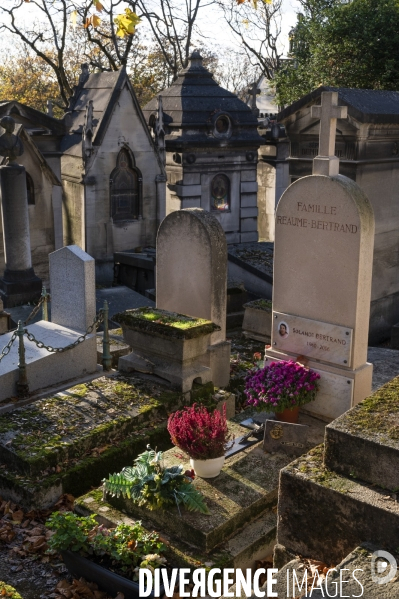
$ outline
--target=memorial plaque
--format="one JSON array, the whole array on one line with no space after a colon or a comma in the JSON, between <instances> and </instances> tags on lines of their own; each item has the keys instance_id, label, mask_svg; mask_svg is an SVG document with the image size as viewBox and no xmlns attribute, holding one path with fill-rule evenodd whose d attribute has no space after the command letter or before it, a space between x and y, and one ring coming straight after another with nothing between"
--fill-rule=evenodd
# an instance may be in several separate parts
<instances>
[{"instance_id":1,"label":"memorial plaque","mask_svg":"<svg viewBox=\"0 0 399 599\"><path fill-rule=\"evenodd\" d=\"M308 449L307 442L307 438L309 427L305 425L287 423L274 420L268 420L265 424L265 428L263 450L269 452L282 452L291 456L299 456L305 453Z\"/></svg>"},{"instance_id":2,"label":"memorial plaque","mask_svg":"<svg viewBox=\"0 0 399 599\"><path fill-rule=\"evenodd\" d=\"M277 350L305 356L340 366L351 367L353 329L328 323L277 312L273 312L272 348Z\"/></svg>"}]
</instances>

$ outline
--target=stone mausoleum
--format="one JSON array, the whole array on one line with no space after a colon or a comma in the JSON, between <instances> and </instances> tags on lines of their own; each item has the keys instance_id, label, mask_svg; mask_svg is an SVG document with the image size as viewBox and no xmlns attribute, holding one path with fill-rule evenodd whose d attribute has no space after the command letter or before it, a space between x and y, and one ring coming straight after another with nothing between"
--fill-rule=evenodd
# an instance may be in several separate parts
<instances>
[{"instance_id":1,"label":"stone mausoleum","mask_svg":"<svg viewBox=\"0 0 399 599\"><path fill-rule=\"evenodd\" d=\"M311 174L313 160L319 150L319 120L311 117L311 106L320 104L321 92L326 91L337 91L340 105L347 106L348 119L337 119L335 154L339 159L339 172L355 181L360 186L372 203L375 217L375 236L370 320L370 338L372 342L389 337L393 325L399 321L399 245L398 241L399 215L399 91L369 90L321 87L284 109L278 116L279 123L284 125L290 142L290 152L288 160L290 182Z\"/></svg>"},{"instance_id":2,"label":"stone mausoleum","mask_svg":"<svg viewBox=\"0 0 399 599\"><path fill-rule=\"evenodd\" d=\"M263 140L257 132L258 121L249 107L232 93L219 86L205 67L199 52L193 51L188 67L181 71L174 83L146 105L143 110L147 123L150 127L157 145L164 157L167 180L165 215L178 209L199 207L211 212L220 221L229 243L258 241L257 218L258 213L257 200L257 152Z\"/></svg>"},{"instance_id":3,"label":"stone mausoleum","mask_svg":"<svg viewBox=\"0 0 399 599\"><path fill-rule=\"evenodd\" d=\"M48 279L48 254L68 244L76 244L95 258L97 283L111 283L113 279L114 253L146 245L155 245L156 233L165 201L165 174L163 165L147 126L125 68L115 72L89 73L87 65L82 65L82 73L70 101L68 110L61 120L15 101L0 102L0 116L12 116L16 123L16 134L23 140L24 152L17 160L26 170L32 260L35 271L44 280ZM4 268L3 237L0 222L0 273Z\"/></svg>"}]
</instances>

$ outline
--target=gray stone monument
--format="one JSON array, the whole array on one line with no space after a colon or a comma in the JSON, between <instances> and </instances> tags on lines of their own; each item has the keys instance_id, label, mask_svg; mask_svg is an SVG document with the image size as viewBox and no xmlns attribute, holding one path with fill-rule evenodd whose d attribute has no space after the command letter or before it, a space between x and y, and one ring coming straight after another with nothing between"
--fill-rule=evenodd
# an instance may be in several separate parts
<instances>
[{"instance_id":1,"label":"gray stone monument","mask_svg":"<svg viewBox=\"0 0 399 599\"><path fill-rule=\"evenodd\" d=\"M62 248L50 254L49 259L51 290L51 319L53 323L59 324L65 327L84 332L93 322L96 312L95 283L95 260L78 246L73 245Z\"/></svg>"},{"instance_id":2,"label":"gray stone monument","mask_svg":"<svg viewBox=\"0 0 399 599\"><path fill-rule=\"evenodd\" d=\"M322 92L322 107L315 107L314 118L320 118L320 155L314 159L313 175L302 178L290 185L281 198L277 207L274 268L272 346L266 353L266 360L306 358L308 366L320 373L320 390L316 400L305 406L307 412L327 420L333 420L369 395L371 391L372 365L367 363L367 350L374 238L374 218L371 204L359 186L349 178L338 174L339 160L334 155L336 117L344 118L344 108L337 106L338 96L337 92Z\"/></svg>"},{"instance_id":3,"label":"gray stone monument","mask_svg":"<svg viewBox=\"0 0 399 599\"><path fill-rule=\"evenodd\" d=\"M7 116L1 119L0 124L5 131L0 137L0 155L8 159L7 164L0 166L0 187L5 260L5 268L4 275L0 279L0 295L6 307L11 307L39 298L43 283L35 274L32 266L30 240L29 217L28 211L26 177L25 168L14 161L23 154L23 146L21 140L14 134L15 122L11 117Z\"/></svg>"},{"instance_id":4,"label":"gray stone monument","mask_svg":"<svg viewBox=\"0 0 399 599\"><path fill-rule=\"evenodd\" d=\"M212 333L210 346L208 352L209 364L203 364L211 367L213 384L221 387L228 384L230 376L230 342L226 341L227 262L227 246L225 234L218 220L207 211L197 208L173 211L162 222L159 229L157 239L156 272L156 298L157 308L210 320L219 326L221 330Z\"/></svg>"}]
</instances>

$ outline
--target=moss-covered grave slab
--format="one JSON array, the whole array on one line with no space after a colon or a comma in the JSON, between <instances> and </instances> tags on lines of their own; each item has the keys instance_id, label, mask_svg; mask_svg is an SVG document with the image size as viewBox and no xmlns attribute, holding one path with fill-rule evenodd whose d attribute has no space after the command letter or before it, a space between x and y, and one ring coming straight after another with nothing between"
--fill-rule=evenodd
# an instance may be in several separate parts
<instances>
[{"instance_id":1,"label":"moss-covered grave slab","mask_svg":"<svg viewBox=\"0 0 399 599\"><path fill-rule=\"evenodd\" d=\"M113 316L113 321L122 325L122 329L129 328L133 330L156 334L161 336L172 337L180 339L191 339L208 334L221 329L217 325L208 320L189 316L152 307L142 307L135 309L127 310Z\"/></svg>"},{"instance_id":2,"label":"moss-covered grave slab","mask_svg":"<svg viewBox=\"0 0 399 599\"><path fill-rule=\"evenodd\" d=\"M178 394L168 394L158 386L134 376L129 377L118 374L110 377L105 376L77 386L0 416L0 462L14 468L23 474L36 475L50 467L60 466L64 462L83 455L92 449L101 447L125 436L140 425L160 416L166 417L172 406L163 404L163 398L178 402Z\"/></svg>"},{"instance_id":3,"label":"moss-covered grave slab","mask_svg":"<svg viewBox=\"0 0 399 599\"><path fill-rule=\"evenodd\" d=\"M391 551L397 551L399 535L399 505L395 494L391 495L384 489L351 479L326 468L323 462L323 448L322 444L290 464L281 471L280 478L278 510L278 526L277 541L291 553L330 563L337 564L356 547L364 542L372 542Z\"/></svg>"},{"instance_id":4,"label":"moss-covered grave slab","mask_svg":"<svg viewBox=\"0 0 399 599\"><path fill-rule=\"evenodd\" d=\"M97 379L4 414L0 415L0 495L27 507L47 508L66 492L78 496L99 485L104 477L130 463L143 451L148 443L161 449L170 448L170 438L166 428L167 414L193 401L190 397L171 391L156 383L136 376L122 376L118 374ZM201 390L208 397L212 389L199 387L196 391L196 401L202 401Z\"/></svg>"},{"instance_id":5,"label":"moss-covered grave slab","mask_svg":"<svg viewBox=\"0 0 399 599\"><path fill-rule=\"evenodd\" d=\"M213 479L196 478L194 483L199 491L204 495L210 514L206 515L181 509L181 516L175 507L165 510L150 511L134 504L131 500L107 496L107 500L116 508L135 518L151 520L154 525L173 536L206 552L210 551L228 538L239 529L261 515L277 503L277 495L279 471L292 460L284 454L265 454L262 449L262 444L260 443L227 459L220 475ZM185 470L191 468L189 460L179 449L173 448L164 453L164 462L167 466L182 464ZM236 423L229 423L231 430L237 437L248 431Z\"/></svg>"},{"instance_id":6,"label":"moss-covered grave slab","mask_svg":"<svg viewBox=\"0 0 399 599\"><path fill-rule=\"evenodd\" d=\"M153 521L146 518L140 519L144 527L151 531L156 530L166 542L168 549L166 555L170 564L174 567L195 569L196 568L242 568L253 567L255 561L271 554L276 534L276 515L274 511L269 510L240 530L224 543L209 552L203 551L169 533L165 528L154 525ZM75 501L75 511L81 515L95 514L99 522L110 528L122 523L131 525L137 520L118 509L107 500L103 501L101 488L90 492ZM175 517L179 517L176 512Z\"/></svg>"},{"instance_id":7,"label":"moss-covered grave slab","mask_svg":"<svg viewBox=\"0 0 399 599\"><path fill-rule=\"evenodd\" d=\"M399 377L396 377L355 407L341 416L326 427L326 438L325 463L328 468L342 474L363 480L393 491L399 490Z\"/></svg>"}]
</instances>

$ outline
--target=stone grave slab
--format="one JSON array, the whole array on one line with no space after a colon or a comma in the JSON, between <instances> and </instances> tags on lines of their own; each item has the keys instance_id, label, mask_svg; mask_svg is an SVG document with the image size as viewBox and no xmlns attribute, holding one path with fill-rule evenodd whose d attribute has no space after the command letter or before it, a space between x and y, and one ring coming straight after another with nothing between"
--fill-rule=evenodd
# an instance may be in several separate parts
<instances>
[{"instance_id":1,"label":"stone grave slab","mask_svg":"<svg viewBox=\"0 0 399 599\"><path fill-rule=\"evenodd\" d=\"M286 423L269 420L265 422L263 446L264 451L272 453L277 452L281 452L291 456L295 456L302 455L306 450L308 446L308 433L309 427L306 425Z\"/></svg>"},{"instance_id":2,"label":"stone grave slab","mask_svg":"<svg viewBox=\"0 0 399 599\"><path fill-rule=\"evenodd\" d=\"M128 499L107 496L107 501L119 510L123 510L130 516L142 519L150 518L154 525L168 532L186 543L194 545L202 551L209 552L242 527L276 504L279 472L292 459L283 454L265 454L262 450L262 443L226 459L225 465L220 475L214 479L195 478L196 487L203 493L211 515L205 515L181 510L180 516L176 508L152 511L149 516L148 511L138 506ZM191 468L189 460L178 448L173 448L164 453L164 464L169 465L182 464L185 470ZM229 426L234 435L239 436L248 431L236 423L229 422Z\"/></svg>"},{"instance_id":3,"label":"stone grave slab","mask_svg":"<svg viewBox=\"0 0 399 599\"><path fill-rule=\"evenodd\" d=\"M85 341L64 353L50 353L44 348L38 348L34 342L24 338L27 379L28 379L30 393L53 385L78 378L96 372L97 367L96 352L96 341L95 334L90 334ZM52 322L42 321L28 325L27 330L39 341L49 346L61 348L66 347L78 339L80 333L73 329ZM17 340L12 346L10 352L0 363L0 402L16 396L16 383L18 379L18 366L19 358ZM1 337L1 350L12 337L12 332L8 332Z\"/></svg>"},{"instance_id":4,"label":"stone grave slab","mask_svg":"<svg viewBox=\"0 0 399 599\"><path fill-rule=\"evenodd\" d=\"M0 495L28 507L46 508L57 500L62 493L68 492L77 496L98 485L103 477L129 463L150 443L160 449L170 447L170 438L165 426L168 413L185 405L187 401L181 394L170 391L155 382L141 379L136 376L122 376L118 374L104 377L71 388L0 416Z\"/></svg>"},{"instance_id":5,"label":"stone grave slab","mask_svg":"<svg viewBox=\"0 0 399 599\"><path fill-rule=\"evenodd\" d=\"M349 478L326 468L323 462L323 446L319 446L297 459L282 470L280 476L278 516L279 520L277 542L293 554L317 559L326 563L339 563L355 547L365 542L371 542L384 547L389 551L397 551L399 535L399 504L395 495L385 489Z\"/></svg>"},{"instance_id":6,"label":"stone grave slab","mask_svg":"<svg viewBox=\"0 0 399 599\"><path fill-rule=\"evenodd\" d=\"M350 476L367 482L374 483L393 492L399 490L399 377L396 377L351 410L347 412L326 427L325 454L325 464L328 468L346 476Z\"/></svg>"},{"instance_id":7,"label":"stone grave slab","mask_svg":"<svg viewBox=\"0 0 399 599\"><path fill-rule=\"evenodd\" d=\"M155 526L153 522L144 517L141 521L149 531L156 530L168 543L167 558L174 567L197 568L244 568L253 567L256 560L271 554L275 540L276 528L276 514L272 511L267 511L235 534L219 546L208 552L203 551L192 544L186 544L182 540L170 535L163 527ZM75 511L81 515L96 514L97 521L109 527L115 526L121 523L132 524L136 519L129 516L124 512L116 508L108 501L102 501L102 490L94 490L75 500ZM153 512L146 514L152 516Z\"/></svg>"}]
</instances>

